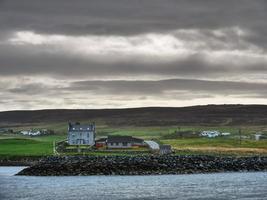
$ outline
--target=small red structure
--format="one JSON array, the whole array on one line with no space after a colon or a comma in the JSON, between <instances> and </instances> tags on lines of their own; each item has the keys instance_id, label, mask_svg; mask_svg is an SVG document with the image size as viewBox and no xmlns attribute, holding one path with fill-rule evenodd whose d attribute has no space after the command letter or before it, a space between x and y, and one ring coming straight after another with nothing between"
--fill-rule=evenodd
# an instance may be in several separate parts
<instances>
[{"instance_id":1,"label":"small red structure","mask_svg":"<svg viewBox=\"0 0 267 200\"><path fill-rule=\"evenodd\" d=\"M101 148L106 147L106 144L107 138L101 138L95 141L95 147L97 148Z\"/></svg>"}]
</instances>

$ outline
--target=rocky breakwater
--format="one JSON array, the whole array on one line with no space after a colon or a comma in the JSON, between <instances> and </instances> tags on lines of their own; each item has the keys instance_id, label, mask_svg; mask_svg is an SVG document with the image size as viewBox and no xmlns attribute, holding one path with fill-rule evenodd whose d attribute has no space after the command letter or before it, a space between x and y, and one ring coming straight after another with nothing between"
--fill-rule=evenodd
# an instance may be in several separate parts
<instances>
[{"instance_id":1,"label":"rocky breakwater","mask_svg":"<svg viewBox=\"0 0 267 200\"><path fill-rule=\"evenodd\" d=\"M243 171L267 171L267 157L227 157L205 156L178 156L174 155L162 156L154 156L149 156L79 156L57 157L49 157L42 160L37 164L23 170L16 175L43 176L85 175L142 175L165 174L182 174L201 173L220 172Z\"/></svg>"},{"instance_id":2,"label":"rocky breakwater","mask_svg":"<svg viewBox=\"0 0 267 200\"><path fill-rule=\"evenodd\" d=\"M30 166L34 165L38 163L40 158L38 157L13 157L9 158L7 157L5 158L1 158L0 161L0 166Z\"/></svg>"}]
</instances>

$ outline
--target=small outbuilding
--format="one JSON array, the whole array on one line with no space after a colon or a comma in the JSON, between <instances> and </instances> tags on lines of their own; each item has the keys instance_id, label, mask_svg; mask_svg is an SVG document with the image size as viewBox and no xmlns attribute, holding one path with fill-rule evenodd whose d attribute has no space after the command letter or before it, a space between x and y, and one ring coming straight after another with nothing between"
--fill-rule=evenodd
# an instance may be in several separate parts
<instances>
[{"instance_id":1,"label":"small outbuilding","mask_svg":"<svg viewBox=\"0 0 267 200\"><path fill-rule=\"evenodd\" d=\"M98 148L102 148L106 147L107 138L100 138L96 140L95 143L95 147Z\"/></svg>"},{"instance_id":2,"label":"small outbuilding","mask_svg":"<svg viewBox=\"0 0 267 200\"><path fill-rule=\"evenodd\" d=\"M160 145L160 148L159 153L162 155L167 154L171 154L172 152L171 145Z\"/></svg>"},{"instance_id":3,"label":"small outbuilding","mask_svg":"<svg viewBox=\"0 0 267 200\"><path fill-rule=\"evenodd\" d=\"M262 134L258 133L256 134L255 135L255 140L258 141L262 139Z\"/></svg>"}]
</instances>

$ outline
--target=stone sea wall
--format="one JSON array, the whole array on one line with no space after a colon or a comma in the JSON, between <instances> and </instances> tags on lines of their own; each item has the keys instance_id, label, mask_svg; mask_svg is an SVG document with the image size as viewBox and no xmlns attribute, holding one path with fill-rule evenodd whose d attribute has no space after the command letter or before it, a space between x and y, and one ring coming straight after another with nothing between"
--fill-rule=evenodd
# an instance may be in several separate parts
<instances>
[{"instance_id":1,"label":"stone sea wall","mask_svg":"<svg viewBox=\"0 0 267 200\"><path fill-rule=\"evenodd\" d=\"M173 155L163 156L155 156L149 155L151 156L79 156L57 157L50 157L43 159L37 164L23 170L16 175L43 176L53 176L86 175L139 175L174 174L208 173L215 172L251 171L267 171L267 157L227 157L205 156L177 156Z\"/></svg>"}]
</instances>

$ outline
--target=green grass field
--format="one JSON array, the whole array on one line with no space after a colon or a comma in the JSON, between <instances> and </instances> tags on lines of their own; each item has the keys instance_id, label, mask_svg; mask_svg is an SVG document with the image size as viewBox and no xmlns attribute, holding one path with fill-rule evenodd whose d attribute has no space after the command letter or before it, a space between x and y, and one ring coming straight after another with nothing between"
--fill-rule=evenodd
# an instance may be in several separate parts
<instances>
[{"instance_id":1,"label":"green grass field","mask_svg":"<svg viewBox=\"0 0 267 200\"><path fill-rule=\"evenodd\" d=\"M175 147L179 148L194 147L223 147L228 148L226 147L233 148L266 148L267 150L267 140L255 141L256 140L246 139L242 139L241 141L241 145L238 139L228 138L223 138L219 137L217 138L190 138L178 139L160 140L165 144L169 144L173 146L175 149Z\"/></svg>"},{"instance_id":2,"label":"green grass field","mask_svg":"<svg viewBox=\"0 0 267 200\"><path fill-rule=\"evenodd\" d=\"M4 137L3 135L0 139L0 157L15 156L41 156L52 155L53 153L53 142L62 140L66 137L64 136L49 136L35 137L33 138L14 135L10 136L11 135Z\"/></svg>"},{"instance_id":3,"label":"green grass field","mask_svg":"<svg viewBox=\"0 0 267 200\"><path fill-rule=\"evenodd\" d=\"M241 127L232 127L222 126L218 127L208 126L180 126L180 131L192 131L215 130L222 132L230 132L232 137L226 138L215 138L211 139L205 138L184 138L164 139L164 136L171 134L179 128L174 126L166 127L107 127L109 126L99 124L97 127L97 137L109 135L129 135L146 139L154 139L163 144L169 144L178 152L185 153L183 152L192 153L208 153L213 152L218 153L218 152L242 154L248 153L251 154L267 154L267 140L257 141L253 139L243 139L240 145L239 143L238 130ZM0 157L13 156L44 156L53 154L53 141L61 141L67 138L67 125L62 123L59 124L50 124L48 125L40 124L32 126L16 127L15 131L31 129L32 128L45 128L55 130L56 135L33 137L22 136L18 134L4 134L0 135ZM242 136L252 136L258 131L266 132L267 127L263 126L249 126L251 127L242 126ZM99 153L99 155L103 155L103 153ZM116 153L120 155L120 152Z\"/></svg>"},{"instance_id":4,"label":"green grass field","mask_svg":"<svg viewBox=\"0 0 267 200\"><path fill-rule=\"evenodd\" d=\"M0 156L35 156L52 155L53 149L53 143L49 142L35 140L29 139L21 139L15 138L17 139L1 139L0 142Z\"/></svg>"}]
</instances>

